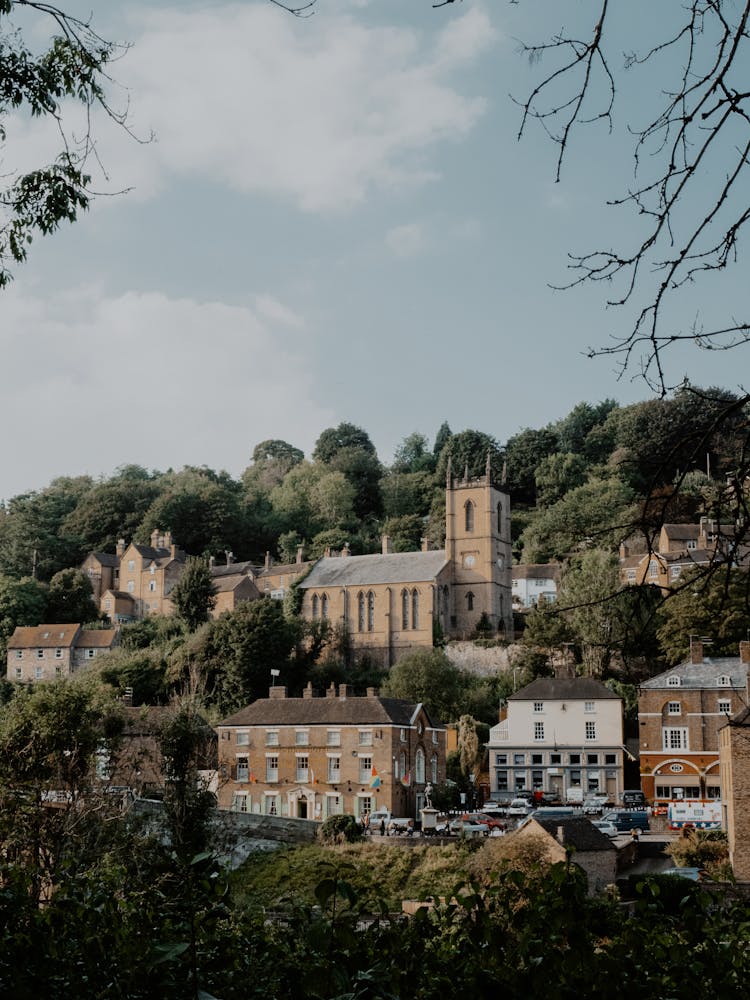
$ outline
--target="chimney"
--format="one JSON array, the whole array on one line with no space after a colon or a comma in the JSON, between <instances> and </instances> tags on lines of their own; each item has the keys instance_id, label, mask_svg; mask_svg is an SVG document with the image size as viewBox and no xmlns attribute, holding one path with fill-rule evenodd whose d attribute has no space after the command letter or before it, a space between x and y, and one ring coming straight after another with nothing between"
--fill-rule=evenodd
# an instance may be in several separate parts
<instances>
[{"instance_id":1,"label":"chimney","mask_svg":"<svg viewBox=\"0 0 750 1000\"><path fill-rule=\"evenodd\" d=\"M178 549L176 544L172 544L169 546L171 557L172 559L176 559L177 555Z\"/></svg>"},{"instance_id":2,"label":"chimney","mask_svg":"<svg viewBox=\"0 0 750 1000\"><path fill-rule=\"evenodd\" d=\"M739 652L740 662L743 664L750 664L750 641L744 641L739 642Z\"/></svg>"},{"instance_id":3,"label":"chimney","mask_svg":"<svg viewBox=\"0 0 750 1000\"><path fill-rule=\"evenodd\" d=\"M226 565L229 566L234 562L234 553L230 550L225 550Z\"/></svg>"},{"instance_id":4,"label":"chimney","mask_svg":"<svg viewBox=\"0 0 750 1000\"><path fill-rule=\"evenodd\" d=\"M163 547L168 548L172 548L172 536L171 531L164 532L163 543ZM176 551L176 545L175 548Z\"/></svg>"},{"instance_id":5,"label":"chimney","mask_svg":"<svg viewBox=\"0 0 750 1000\"><path fill-rule=\"evenodd\" d=\"M122 539L118 539L116 546L116 555L121 558L124 554L126 546L125 540L121 538Z\"/></svg>"},{"instance_id":6,"label":"chimney","mask_svg":"<svg viewBox=\"0 0 750 1000\"><path fill-rule=\"evenodd\" d=\"M421 540L421 552L425 552L429 551L429 541L427 537L423 537Z\"/></svg>"},{"instance_id":7,"label":"chimney","mask_svg":"<svg viewBox=\"0 0 750 1000\"><path fill-rule=\"evenodd\" d=\"M264 567L266 571L270 570L271 566L271 556L269 551L266 551L265 556L265 560Z\"/></svg>"},{"instance_id":8,"label":"chimney","mask_svg":"<svg viewBox=\"0 0 750 1000\"><path fill-rule=\"evenodd\" d=\"M150 544L152 548L158 548L159 538L159 531L156 529L152 531L150 538Z\"/></svg>"},{"instance_id":9,"label":"chimney","mask_svg":"<svg viewBox=\"0 0 750 1000\"><path fill-rule=\"evenodd\" d=\"M215 565L215 560L214 556L210 556L209 559L209 569L213 569Z\"/></svg>"},{"instance_id":10,"label":"chimney","mask_svg":"<svg viewBox=\"0 0 750 1000\"><path fill-rule=\"evenodd\" d=\"M287 690L286 686L273 686L269 688L269 698L275 700L282 700L286 699L287 695Z\"/></svg>"},{"instance_id":11,"label":"chimney","mask_svg":"<svg viewBox=\"0 0 750 1000\"><path fill-rule=\"evenodd\" d=\"M629 547L625 541L621 541L619 548L619 555L620 559L626 559L629 555Z\"/></svg>"},{"instance_id":12,"label":"chimney","mask_svg":"<svg viewBox=\"0 0 750 1000\"><path fill-rule=\"evenodd\" d=\"M703 644L700 640L691 638L690 641L690 663L694 665L703 664Z\"/></svg>"},{"instance_id":13,"label":"chimney","mask_svg":"<svg viewBox=\"0 0 750 1000\"><path fill-rule=\"evenodd\" d=\"M326 691L326 699L332 699L336 697L336 689L333 681L329 686Z\"/></svg>"},{"instance_id":14,"label":"chimney","mask_svg":"<svg viewBox=\"0 0 750 1000\"><path fill-rule=\"evenodd\" d=\"M297 548L296 557L296 562L299 566L303 561L303 546L299 545Z\"/></svg>"},{"instance_id":15,"label":"chimney","mask_svg":"<svg viewBox=\"0 0 750 1000\"><path fill-rule=\"evenodd\" d=\"M349 543L345 541L341 554L342 557L348 557L351 555Z\"/></svg>"},{"instance_id":16,"label":"chimney","mask_svg":"<svg viewBox=\"0 0 750 1000\"><path fill-rule=\"evenodd\" d=\"M366 692L368 698L373 698L377 697L377 689L374 687L367 687Z\"/></svg>"},{"instance_id":17,"label":"chimney","mask_svg":"<svg viewBox=\"0 0 750 1000\"><path fill-rule=\"evenodd\" d=\"M381 537L382 554L385 555L393 553L391 540L389 536L384 533Z\"/></svg>"},{"instance_id":18,"label":"chimney","mask_svg":"<svg viewBox=\"0 0 750 1000\"><path fill-rule=\"evenodd\" d=\"M331 551L330 546L326 546L324 550L324 558L329 558L331 555Z\"/></svg>"},{"instance_id":19,"label":"chimney","mask_svg":"<svg viewBox=\"0 0 750 1000\"><path fill-rule=\"evenodd\" d=\"M339 699L346 699L348 691L348 684L339 684Z\"/></svg>"},{"instance_id":20,"label":"chimney","mask_svg":"<svg viewBox=\"0 0 750 1000\"><path fill-rule=\"evenodd\" d=\"M302 699L309 700L314 697L313 692L312 682L308 681L307 685L303 691Z\"/></svg>"}]
</instances>

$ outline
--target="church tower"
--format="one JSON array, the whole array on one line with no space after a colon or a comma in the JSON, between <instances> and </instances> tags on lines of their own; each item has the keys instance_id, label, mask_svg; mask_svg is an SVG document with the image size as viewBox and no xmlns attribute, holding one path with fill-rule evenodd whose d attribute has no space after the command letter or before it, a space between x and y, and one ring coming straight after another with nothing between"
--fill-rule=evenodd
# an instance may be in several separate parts
<instances>
[{"instance_id":1,"label":"church tower","mask_svg":"<svg viewBox=\"0 0 750 1000\"><path fill-rule=\"evenodd\" d=\"M470 479L467 467L462 478L454 477L449 459L446 480L446 558L450 561L452 578L449 605L449 633L454 636L469 635L475 630L484 612L494 632L498 630L512 638L510 497L492 484L490 457L488 452L485 475Z\"/></svg>"}]
</instances>

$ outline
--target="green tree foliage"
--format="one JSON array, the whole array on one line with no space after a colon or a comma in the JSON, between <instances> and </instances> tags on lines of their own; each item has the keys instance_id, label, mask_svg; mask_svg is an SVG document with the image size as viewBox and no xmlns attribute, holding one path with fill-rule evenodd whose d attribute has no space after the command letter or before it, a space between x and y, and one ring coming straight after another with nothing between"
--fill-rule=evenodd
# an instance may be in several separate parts
<instances>
[{"instance_id":1,"label":"green tree foliage","mask_svg":"<svg viewBox=\"0 0 750 1000\"><path fill-rule=\"evenodd\" d=\"M42 624L47 614L47 590L35 580L30 578L16 580L0 574L0 661L5 662L8 639L18 626L31 626Z\"/></svg>"},{"instance_id":2,"label":"green tree foliage","mask_svg":"<svg viewBox=\"0 0 750 1000\"><path fill-rule=\"evenodd\" d=\"M104 89L109 81L108 66L117 50L116 46L97 35L90 24L65 13L55 6L23 0L0 0L0 149L4 163L0 200L7 211L7 220L0 229L0 289L11 280L10 266L26 261L29 246L36 235L53 233L64 221L75 221L79 212L89 206L92 179L85 166L93 150L93 140L89 134L75 134L67 128L67 108L72 103L82 104L88 115L97 107L103 108L109 118L124 125L126 118L108 103ZM60 151L53 162L39 164L28 170L13 162L6 147L5 124L11 115L22 120L45 117L56 122L60 135ZM27 24L36 41L42 40L42 50L34 52L24 41L11 18L31 10L36 18Z\"/></svg>"},{"instance_id":3,"label":"green tree foliage","mask_svg":"<svg viewBox=\"0 0 750 1000\"><path fill-rule=\"evenodd\" d=\"M191 557L187 561L178 582L172 590L170 596L179 617L183 619L192 632L208 620L216 602L216 591L208 565L203 559Z\"/></svg>"},{"instance_id":4,"label":"green tree foliage","mask_svg":"<svg viewBox=\"0 0 750 1000\"><path fill-rule=\"evenodd\" d=\"M435 477L429 472L401 472L392 470L383 477L380 484L383 498L384 515L388 518L393 518L414 516L427 517L433 502L438 496L444 500L444 484L436 486Z\"/></svg>"},{"instance_id":5,"label":"green tree foliage","mask_svg":"<svg viewBox=\"0 0 750 1000\"><path fill-rule=\"evenodd\" d=\"M132 693L132 702L134 706L164 704L168 699L169 692L166 680L167 670L167 661L158 648L136 651L124 649L114 649L96 660L98 675L102 683L113 689L117 697L122 697L127 689Z\"/></svg>"},{"instance_id":6,"label":"green tree foliage","mask_svg":"<svg viewBox=\"0 0 750 1000\"><path fill-rule=\"evenodd\" d=\"M728 572L717 572L707 578L698 570L681 578L679 591L662 604L659 616L658 639L669 664L675 664L688 657L690 646L690 636L710 639L712 643L710 647L711 656L736 655L739 642L747 638L748 612L750 605L750 578L745 571L734 569Z\"/></svg>"},{"instance_id":7,"label":"green tree foliage","mask_svg":"<svg viewBox=\"0 0 750 1000\"><path fill-rule=\"evenodd\" d=\"M461 673L451 662L441 649L418 650L405 656L394 665L381 689L381 693L385 696L405 699L415 703L424 703L428 711L436 721L448 721L457 718L463 687Z\"/></svg>"},{"instance_id":8,"label":"green tree foliage","mask_svg":"<svg viewBox=\"0 0 750 1000\"><path fill-rule=\"evenodd\" d=\"M583 485L587 477L587 466L585 460L579 455L569 452L560 452L542 459L536 470L535 477L537 500L538 505L542 507L548 507L555 503L571 490Z\"/></svg>"},{"instance_id":9,"label":"green tree foliage","mask_svg":"<svg viewBox=\"0 0 750 1000\"><path fill-rule=\"evenodd\" d=\"M584 402L578 403L567 416L552 426L558 440L558 450L563 453L570 453L586 458L591 462L599 462L605 460L611 450L610 446L603 455L601 447L603 442L600 434L592 436L592 432L602 427L606 422L610 413L619 407L614 399L606 399L598 404L594 405Z\"/></svg>"},{"instance_id":10,"label":"green tree foliage","mask_svg":"<svg viewBox=\"0 0 750 1000\"><path fill-rule=\"evenodd\" d=\"M503 468L503 456L497 441L486 433L470 429L451 435L439 455L436 474L441 483L445 481L447 466L450 458L453 475L462 476L467 468L470 478L485 475L488 454L489 452L493 478L498 484L501 480Z\"/></svg>"},{"instance_id":11,"label":"green tree foliage","mask_svg":"<svg viewBox=\"0 0 750 1000\"><path fill-rule=\"evenodd\" d=\"M558 437L549 427L538 430L527 428L507 440L505 451L507 469L508 485L515 504L533 505L536 501L536 471L543 459L556 453L558 449Z\"/></svg>"},{"instance_id":12,"label":"green tree foliage","mask_svg":"<svg viewBox=\"0 0 750 1000\"><path fill-rule=\"evenodd\" d=\"M131 539L159 494L160 487L157 473L152 475L139 466L130 465L120 468L113 478L94 485L84 493L63 524L63 529L67 534L80 540L82 546L88 551L113 551L119 538Z\"/></svg>"},{"instance_id":13,"label":"green tree foliage","mask_svg":"<svg viewBox=\"0 0 750 1000\"><path fill-rule=\"evenodd\" d=\"M314 459L325 464L330 464L338 453L344 450L359 451L364 451L374 456L377 452L366 431L350 423L343 422L336 427L324 430L318 438L313 453Z\"/></svg>"},{"instance_id":14,"label":"green tree foliage","mask_svg":"<svg viewBox=\"0 0 750 1000\"><path fill-rule=\"evenodd\" d=\"M81 570L68 568L60 571L53 576L50 582L48 594L47 620L51 623L93 623L99 616L99 611L93 598L93 593L90 580Z\"/></svg>"},{"instance_id":15,"label":"green tree foliage","mask_svg":"<svg viewBox=\"0 0 750 1000\"><path fill-rule=\"evenodd\" d=\"M554 505L538 513L523 533L522 540L524 561L530 563L564 559L571 553L586 545L615 547L629 532L635 521L636 513L633 503L634 495L632 490L617 478L593 479L571 491Z\"/></svg>"},{"instance_id":16,"label":"green tree foliage","mask_svg":"<svg viewBox=\"0 0 750 1000\"><path fill-rule=\"evenodd\" d=\"M433 457L437 460L452 434L447 421L443 421L436 434L433 446Z\"/></svg>"},{"instance_id":17,"label":"green tree foliage","mask_svg":"<svg viewBox=\"0 0 750 1000\"><path fill-rule=\"evenodd\" d=\"M271 490L280 484L291 469L304 460L304 452L285 441L276 439L270 439L260 443L254 448L252 456L252 465L245 470L242 477L243 484L254 501L270 494Z\"/></svg>"},{"instance_id":18,"label":"green tree foliage","mask_svg":"<svg viewBox=\"0 0 750 1000\"><path fill-rule=\"evenodd\" d=\"M68 533L65 527L66 519L92 485L88 477L56 479L44 490L15 497L8 502L0 519L0 572L18 578L35 575L39 580L49 580L57 570L80 564L85 554L85 549L79 538Z\"/></svg>"},{"instance_id":19,"label":"green tree foliage","mask_svg":"<svg viewBox=\"0 0 750 1000\"><path fill-rule=\"evenodd\" d=\"M328 463L333 470L344 475L353 489L352 508L354 516L361 520L378 518L382 516L383 506L380 484L383 471L376 454L365 448L348 447L339 449L331 458Z\"/></svg>"},{"instance_id":20,"label":"green tree foliage","mask_svg":"<svg viewBox=\"0 0 750 1000\"><path fill-rule=\"evenodd\" d=\"M408 473L431 472L435 470L436 456L430 451L427 438L419 432L414 432L405 438L395 451L393 463L391 467L392 472Z\"/></svg>"}]
</instances>

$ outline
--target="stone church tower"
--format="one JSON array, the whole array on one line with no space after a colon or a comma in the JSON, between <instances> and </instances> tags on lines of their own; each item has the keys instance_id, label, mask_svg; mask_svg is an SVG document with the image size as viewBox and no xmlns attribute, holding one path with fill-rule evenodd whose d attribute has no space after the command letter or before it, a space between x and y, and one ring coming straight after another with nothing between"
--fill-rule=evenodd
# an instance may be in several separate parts
<instances>
[{"instance_id":1,"label":"stone church tower","mask_svg":"<svg viewBox=\"0 0 750 1000\"><path fill-rule=\"evenodd\" d=\"M449 624L448 631L453 635L468 635L475 630L482 614L486 613L493 630L504 630L507 636L512 636L510 497L492 484L490 458L488 454L485 476L470 478L466 469L462 479L454 477L449 461L446 479L446 534L445 551L451 567L452 583L449 594L443 594L448 601L447 615Z\"/></svg>"}]
</instances>

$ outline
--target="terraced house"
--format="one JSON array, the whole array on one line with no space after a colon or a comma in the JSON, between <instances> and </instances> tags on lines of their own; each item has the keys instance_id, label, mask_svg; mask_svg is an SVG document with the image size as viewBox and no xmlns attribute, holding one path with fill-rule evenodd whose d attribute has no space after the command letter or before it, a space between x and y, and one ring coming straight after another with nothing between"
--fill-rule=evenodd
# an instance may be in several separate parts
<instances>
[{"instance_id":1,"label":"terraced house","mask_svg":"<svg viewBox=\"0 0 750 1000\"><path fill-rule=\"evenodd\" d=\"M67 677L88 665L101 653L110 650L118 641L118 629L83 629L80 624L44 624L39 626L17 627L8 641L7 652L7 680L21 682L49 681Z\"/></svg>"}]
</instances>

